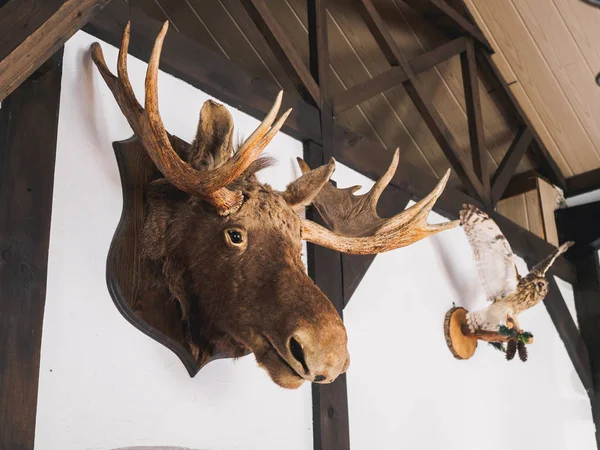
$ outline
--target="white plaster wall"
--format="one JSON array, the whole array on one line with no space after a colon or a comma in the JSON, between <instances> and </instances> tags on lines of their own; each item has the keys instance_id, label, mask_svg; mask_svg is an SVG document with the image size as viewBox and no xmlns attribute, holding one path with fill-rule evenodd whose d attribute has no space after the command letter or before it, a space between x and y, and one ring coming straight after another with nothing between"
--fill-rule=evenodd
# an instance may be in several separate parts
<instances>
[{"instance_id":1,"label":"white plaster wall","mask_svg":"<svg viewBox=\"0 0 600 450\"><path fill-rule=\"evenodd\" d=\"M484 295L478 280L469 244L462 230L457 228L402 249L377 256L344 312L344 319L348 330L351 364L348 374L351 450L438 450L505 450L596 450L589 400L544 305L539 305L520 316L520 326L534 334L535 342L529 346L529 361L523 364L518 358L508 363L503 354L482 342L472 359L463 362L453 358L446 345L443 332L443 322L446 311L455 304L471 309L485 305ZM371 186L371 181L349 170L337 170L334 176L340 187L361 184ZM573 299L571 286L559 279L562 292ZM520 273L528 272L524 260L518 259ZM434 213L430 222L447 220Z\"/></svg>"},{"instance_id":2,"label":"white plaster wall","mask_svg":"<svg viewBox=\"0 0 600 450\"><path fill-rule=\"evenodd\" d=\"M122 199L119 176L111 142L128 138L131 131L107 88L91 62L87 49L95 39L81 31L67 42L64 59L46 307L44 324L35 450L99 450L136 445L165 445L207 449L277 449L306 450L312 448L312 425L310 385L293 392L277 387L256 364L253 356L211 363L192 380L174 354L130 325L115 308L107 290L105 279L105 263L109 246L121 213ZM169 131L187 140L193 139L200 107L209 97L188 85L162 73L159 84L161 113ZM294 157L302 155L302 144L280 133L266 150L281 160L277 166L262 173L260 177L279 189L298 176ZM146 65L130 57L130 76L138 97L143 99L143 87ZM246 137L259 122L232 109L237 131ZM117 50L103 43L106 60L114 71Z\"/></svg>"}]
</instances>

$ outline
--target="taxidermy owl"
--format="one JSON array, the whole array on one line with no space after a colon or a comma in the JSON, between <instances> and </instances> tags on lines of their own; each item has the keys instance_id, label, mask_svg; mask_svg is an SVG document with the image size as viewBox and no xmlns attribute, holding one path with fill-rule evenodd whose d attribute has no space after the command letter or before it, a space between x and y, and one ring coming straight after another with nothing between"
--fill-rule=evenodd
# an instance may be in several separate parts
<instances>
[{"instance_id":1,"label":"taxidermy owl","mask_svg":"<svg viewBox=\"0 0 600 450\"><path fill-rule=\"evenodd\" d=\"M472 205L464 205L460 215L461 224L472 248L480 279L490 305L481 310L467 313L466 321L471 333L484 331L497 332L501 326L520 330L517 318L520 313L534 306L543 300L548 292L548 282L544 275L558 257L573 245L572 241L566 242L545 259L534 266L524 278L519 275L514 262L514 256L509 243L496 224L488 215Z\"/></svg>"}]
</instances>

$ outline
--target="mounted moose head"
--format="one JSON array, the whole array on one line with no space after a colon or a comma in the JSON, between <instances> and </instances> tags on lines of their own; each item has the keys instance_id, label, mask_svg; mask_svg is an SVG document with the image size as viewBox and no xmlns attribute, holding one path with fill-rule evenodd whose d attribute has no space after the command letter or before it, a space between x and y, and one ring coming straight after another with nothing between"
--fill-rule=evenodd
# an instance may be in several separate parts
<instances>
[{"instance_id":1,"label":"mounted moose head","mask_svg":"<svg viewBox=\"0 0 600 450\"><path fill-rule=\"evenodd\" d=\"M98 43L92 45L92 58L137 137L164 177L149 184L147 192L147 214L140 248L145 257L160 265L161 269L153 282L166 284L172 298L179 303L187 344L199 362L206 361L219 352L236 357L253 351L259 365L265 368L275 383L286 388L298 388L305 380L329 384L349 367L346 331L339 315L331 303L307 275L301 259L302 239L338 251L356 254L373 254L406 246L436 233L456 226L458 222L429 225L426 218L448 181L449 170L430 194L412 207L386 220L376 214L377 201L395 172L399 158L397 150L387 172L367 195L353 196L358 187L339 190L328 182L334 170L335 160L312 171L299 159L302 176L281 192L258 182L255 174L270 163L259 156L281 127L290 109L275 122L282 99L282 92L258 128L234 151L232 145L233 124L231 114L221 105L209 100L202 107L195 141L177 153L158 111L157 78L161 50L168 26L166 22L156 40L146 75L145 108L137 102L128 78L126 61L131 27L126 26L118 59L118 78L108 70ZM332 230L298 216L296 209L314 204Z\"/></svg>"}]
</instances>

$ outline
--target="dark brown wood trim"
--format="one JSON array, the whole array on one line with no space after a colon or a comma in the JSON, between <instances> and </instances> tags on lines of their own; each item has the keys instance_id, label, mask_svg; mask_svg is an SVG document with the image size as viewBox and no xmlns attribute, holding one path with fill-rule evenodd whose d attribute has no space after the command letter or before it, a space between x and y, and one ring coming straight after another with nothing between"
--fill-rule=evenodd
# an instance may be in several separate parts
<instances>
[{"instance_id":1,"label":"dark brown wood trim","mask_svg":"<svg viewBox=\"0 0 600 450\"><path fill-rule=\"evenodd\" d=\"M77 31L92 17L102 9L111 0L49 0L42 2L36 2L24 0L10 2L1 9L3 14L7 8L6 15L0 14L0 28L3 32L3 38L0 42L0 102L4 99L47 60Z\"/></svg>"},{"instance_id":2,"label":"dark brown wood trim","mask_svg":"<svg viewBox=\"0 0 600 450\"><path fill-rule=\"evenodd\" d=\"M593 399L594 391L594 387L592 379L592 372L590 364L590 356L585 342L575 323L553 276L550 274L547 278L549 282L549 291L544 301L545 306L561 338L565 345L567 352L584 387L591 399Z\"/></svg>"},{"instance_id":3,"label":"dark brown wood trim","mask_svg":"<svg viewBox=\"0 0 600 450\"><path fill-rule=\"evenodd\" d=\"M491 196L492 204L495 206L502 197L505 192L514 173L520 161L527 151L534 137L527 126L521 126L518 130L509 148L492 178Z\"/></svg>"},{"instance_id":4,"label":"dark brown wood trim","mask_svg":"<svg viewBox=\"0 0 600 450\"><path fill-rule=\"evenodd\" d=\"M584 173L567 178L566 181L567 189L565 193L565 197L571 197L583 194L600 189L600 168L598 168Z\"/></svg>"},{"instance_id":5,"label":"dark brown wood trim","mask_svg":"<svg viewBox=\"0 0 600 450\"><path fill-rule=\"evenodd\" d=\"M346 375L342 374L332 384L312 384L314 435L314 450L350 450L349 421ZM342 267L342 257L341 253L308 243L307 254L309 275L337 309L338 313L343 317L344 299L344 290ZM307 140L304 144L304 158L311 168L316 168L324 163L322 146ZM325 224L315 208L310 208L307 212L308 217L318 223Z\"/></svg>"},{"instance_id":6,"label":"dark brown wood trim","mask_svg":"<svg viewBox=\"0 0 600 450\"><path fill-rule=\"evenodd\" d=\"M317 105L320 105L319 87L294 45L273 14L267 4L266 0L241 0L248 13L278 59L303 98Z\"/></svg>"},{"instance_id":7,"label":"dark brown wood trim","mask_svg":"<svg viewBox=\"0 0 600 450\"><path fill-rule=\"evenodd\" d=\"M477 65L475 51L475 42L471 39L467 39L465 52L461 54L461 63L467 116L472 158L474 172L482 183L485 196L482 200L486 203L490 201L490 179L488 172L482 113L480 99Z\"/></svg>"},{"instance_id":8,"label":"dark brown wood trim","mask_svg":"<svg viewBox=\"0 0 600 450\"><path fill-rule=\"evenodd\" d=\"M400 67L393 67L388 70L364 82L344 90L333 94L334 116L376 95L406 82L408 78L404 70ZM415 74L425 71L450 58L466 50L466 38L460 37L444 44L422 55L412 58L408 63Z\"/></svg>"},{"instance_id":9,"label":"dark brown wood trim","mask_svg":"<svg viewBox=\"0 0 600 450\"><path fill-rule=\"evenodd\" d=\"M49 243L62 69L62 48L52 57L52 67L44 73L26 80L3 101L0 111L0 365L0 448L33 450L34 440L42 329L45 302Z\"/></svg>"},{"instance_id":10,"label":"dark brown wood trim","mask_svg":"<svg viewBox=\"0 0 600 450\"><path fill-rule=\"evenodd\" d=\"M359 9L359 13L391 66L400 66L401 64L402 56L395 44L395 42L388 29L371 0L357 0L356 3Z\"/></svg>"},{"instance_id":11,"label":"dark brown wood trim","mask_svg":"<svg viewBox=\"0 0 600 450\"><path fill-rule=\"evenodd\" d=\"M579 282L574 285L574 293L580 332L588 350L590 361L593 389L591 393L592 412L596 430L596 442L600 449L600 301L600 260L596 249L580 257L576 262Z\"/></svg>"},{"instance_id":12,"label":"dark brown wood trim","mask_svg":"<svg viewBox=\"0 0 600 450\"><path fill-rule=\"evenodd\" d=\"M319 106L321 129L321 145L323 149L325 162L332 157L334 144L333 137L333 108L331 96L331 87L330 78L331 74L329 52L326 0L307 0L307 6L310 58L310 72L319 87Z\"/></svg>"},{"instance_id":13,"label":"dark brown wood trim","mask_svg":"<svg viewBox=\"0 0 600 450\"><path fill-rule=\"evenodd\" d=\"M468 34L472 38L489 53L494 53L493 47L481 31L479 27L464 17L444 0L402 0L408 5L423 15L443 28L452 30L455 34Z\"/></svg>"},{"instance_id":14,"label":"dark brown wood trim","mask_svg":"<svg viewBox=\"0 0 600 450\"><path fill-rule=\"evenodd\" d=\"M405 71L400 67L392 67L384 72L364 82L344 90L341 90L333 94L334 115L338 115L354 106L359 104L389 89L399 86L408 80Z\"/></svg>"}]
</instances>

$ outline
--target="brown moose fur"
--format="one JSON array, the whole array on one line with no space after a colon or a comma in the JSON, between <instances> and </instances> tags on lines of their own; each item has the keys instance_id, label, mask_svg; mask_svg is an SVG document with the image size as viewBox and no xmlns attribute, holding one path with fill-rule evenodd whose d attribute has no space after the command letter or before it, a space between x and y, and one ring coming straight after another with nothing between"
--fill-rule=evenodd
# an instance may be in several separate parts
<instances>
[{"instance_id":1,"label":"brown moose fur","mask_svg":"<svg viewBox=\"0 0 600 450\"><path fill-rule=\"evenodd\" d=\"M309 202L329 178L329 174L304 176L292 183L284 193L258 182L255 173L270 162L262 157L254 162L229 188L243 191L245 201L239 210L227 216L219 216L211 205L181 192L164 180L155 181L148 192L148 216L142 238L143 256L162 264L162 272L173 299L180 303L188 344L200 363L219 353L240 357L250 350L276 383L286 388L297 388L305 380L330 382L347 369L349 363L346 332L341 319L331 303L306 274L301 258L301 220L293 207ZM232 154L231 139L233 128L231 116L222 105L209 101L202 107L197 138L188 150L187 161L198 170L209 170L222 164ZM244 238L242 246L232 244L226 230L238 230Z\"/></svg>"}]
</instances>

